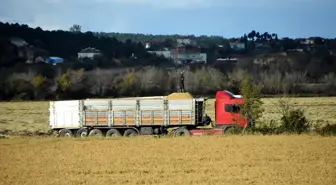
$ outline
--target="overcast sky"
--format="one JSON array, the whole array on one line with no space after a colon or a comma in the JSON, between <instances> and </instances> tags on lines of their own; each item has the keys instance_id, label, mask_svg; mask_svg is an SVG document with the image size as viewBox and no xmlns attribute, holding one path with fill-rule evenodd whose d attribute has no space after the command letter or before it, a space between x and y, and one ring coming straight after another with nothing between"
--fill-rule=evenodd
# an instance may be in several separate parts
<instances>
[{"instance_id":1,"label":"overcast sky","mask_svg":"<svg viewBox=\"0 0 336 185\"><path fill-rule=\"evenodd\" d=\"M72 24L77 24L81 25L83 31L123 32L135 33L170 34L219 35L226 37L235 37L240 36L254 29L261 32L265 31L278 33L279 37L307 37L311 36L336 37L336 0L219 0L1 0L0 13L0 22L17 22L21 24L27 24L32 27L40 27L43 29L68 29Z\"/></svg>"}]
</instances>

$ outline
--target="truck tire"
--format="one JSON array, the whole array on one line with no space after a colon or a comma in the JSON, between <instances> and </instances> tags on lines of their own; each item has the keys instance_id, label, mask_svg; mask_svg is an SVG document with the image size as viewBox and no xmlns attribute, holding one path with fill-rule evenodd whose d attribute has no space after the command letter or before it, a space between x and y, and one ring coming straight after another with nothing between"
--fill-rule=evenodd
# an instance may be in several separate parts
<instances>
[{"instance_id":1,"label":"truck tire","mask_svg":"<svg viewBox=\"0 0 336 185\"><path fill-rule=\"evenodd\" d=\"M188 129L184 128L179 128L175 130L173 134L174 134L175 138L177 136L190 136L190 133Z\"/></svg>"},{"instance_id":2,"label":"truck tire","mask_svg":"<svg viewBox=\"0 0 336 185\"><path fill-rule=\"evenodd\" d=\"M59 136L62 137L73 137L73 134L71 130L67 129L61 129L59 132Z\"/></svg>"},{"instance_id":3,"label":"truck tire","mask_svg":"<svg viewBox=\"0 0 336 185\"><path fill-rule=\"evenodd\" d=\"M138 133L133 129L128 129L124 132L124 136L127 137L132 137L138 135Z\"/></svg>"},{"instance_id":4,"label":"truck tire","mask_svg":"<svg viewBox=\"0 0 336 185\"><path fill-rule=\"evenodd\" d=\"M89 134L90 137L94 136L98 137L96 136L100 137L104 135L103 134L101 130L97 129L94 129L90 131Z\"/></svg>"},{"instance_id":5,"label":"truck tire","mask_svg":"<svg viewBox=\"0 0 336 185\"><path fill-rule=\"evenodd\" d=\"M76 133L76 137L80 137L83 138L88 136L88 129L86 128L80 128Z\"/></svg>"},{"instance_id":6,"label":"truck tire","mask_svg":"<svg viewBox=\"0 0 336 185\"><path fill-rule=\"evenodd\" d=\"M111 129L106 132L106 137L116 137L121 136L121 133L116 129Z\"/></svg>"}]
</instances>

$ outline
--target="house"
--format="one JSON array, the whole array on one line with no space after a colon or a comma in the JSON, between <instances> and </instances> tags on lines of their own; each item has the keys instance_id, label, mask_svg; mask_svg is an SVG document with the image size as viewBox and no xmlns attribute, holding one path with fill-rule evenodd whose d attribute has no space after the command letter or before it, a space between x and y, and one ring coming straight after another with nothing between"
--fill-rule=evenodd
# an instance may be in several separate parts
<instances>
[{"instance_id":1,"label":"house","mask_svg":"<svg viewBox=\"0 0 336 185\"><path fill-rule=\"evenodd\" d=\"M33 46L25 46L21 47L18 47L18 57L26 59L26 63L34 63L34 60L36 57L35 58L36 54L36 48Z\"/></svg>"},{"instance_id":2,"label":"house","mask_svg":"<svg viewBox=\"0 0 336 185\"><path fill-rule=\"evenodd\" d=\"M93 48L90 47L83 49L79 52L78 53L78 59L82 59L87 58L94 59L95 55L96 56L102 55L101 54L100 50Z\"/></svg>"},{"instance_id":3,"label":"house","mask_svg":"<svg viewBox=\"0 0 336 185\"><path fill-rule=\"evenodd\" d=\"M234 50L245 50L245 46L246 47L244 42L230 42L230 48Z\"/></svg>"},{"instance_id":4,"label":"house","mask_svg":"<svg viewBox=\"0 0 336 185\"><path fill-rule=\"evenodd\" d=\"M315 40L313 39L306 39L302 41L300 41L300 44L305 45L314 45L315 44Z\"/></svg>"},{"instance_id":5,"label":"house","mask_svg":"<svg viewBox=\"0 0 336 185\"><path fill-rule=\"evenodd\" d=\"M12 37L11 39L10 37L10 42L14 45L19 48L22 47L28 46L29 44L24 40L20 38L16 37Z\"/></svg>"},{"instance_id":6,"label":"house","mask_svg":"<svg viewBox=\"0 0 336 185\"><path fill-rule=\"evenodd\" d=\"M205 53L179 53L177 56L177 61L187 62L192 63L206 63L207 61L207 54Z\"/></svg>"},{"instance_id":7,"label":"house","mask_svg":"<svg viewBox=\"0 0 336 185\"><path fill-rule=\"evenodd\" d=\"M172 57L175 62L180 61L178 62L195 63L207 63L207 54L201 52L201 48L197 46L185 45L187 46L182 46L171 49L171 53Z\"/></svg>"},{"instance_id":8,"label":"house","mask_svg":"<svg viewBox=\"0 0 336 185\"><path fill-rule=\"evenodd\" d=\"M151 47L151 45L148 41L146 44L145 42L145 48L147 49Z\"/></svg>"},{"instance_id":9,"label":"house","mask_svg":"<svg viewBox=\"0 0 336 185\"><path fill-rule=\"evenodd\" d=\"M189 38L180 38L176 39L177 46L190 45L194 45L197 43L195 41Z\"/></svg>"},{"instance_id":10,"label":"house","mask_svg":"<svg viewBox=\"0 0 336 185\"><path fill-rule=\"evenodd\" d=\"M162 51L153 51L150 53L156 53L157 55L161 55L165 57L166 58L172 59L175 63L206 63L207 61L207 54L205 53L201 53L201 51L199 47L189 46L180 46L182 47L177 47L170 50Z\"/></svg>"},{"instance_id":11,"label":"house","mask_svg":"<svg viewBox=\"0 0 336 185\"><path fill-rule=\"evenodd\" d=\"M159 56L162 56L166 58L171 59L177 64L178 63L207 63L207 54L205 53L201 53L200 48L198 47L194 47L188 46L190 47L183 46L181 47L177 47L170 50L156 51L147 51L150 53L155 54Z\"/></svg>"},{"instance_id":12,"label":"house","mask_svg":"<svg viewBox=\"0 0 336 185\"><path fill-rule=\"evenodd\" d=\"M283 61L288 61L288 56L286 52L282 52L273 54L264 55L266 54L260 55L258 56L253 59L253 64L260 65L271 65L269 64Z\"/></svg>"},{"instance_id":13,"label":"house","mask_svg":"<svg viewBox=\"0 0 336 185\"><path fill-rule=\"evenodd\" d=\"M26 51L26 55L27 59L26 63L34 63L35 53L35 48L32 46L31 46L27 48Z\"/></svg>"}]
</instances>

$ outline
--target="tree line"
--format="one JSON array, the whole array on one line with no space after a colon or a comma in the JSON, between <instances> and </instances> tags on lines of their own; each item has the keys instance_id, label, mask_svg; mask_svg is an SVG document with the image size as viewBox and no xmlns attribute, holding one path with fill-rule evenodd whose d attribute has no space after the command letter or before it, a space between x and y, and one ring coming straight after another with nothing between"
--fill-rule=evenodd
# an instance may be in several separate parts
<instances>
[{"instance_id":1,"label":"tree line","mask_svg":"<svg viewBox=\"0 0 336 185\"><path fill-rule=\"evenodd\" d=\"M261 87L261 93L271 95L284 94L298 94L305 93L327 95L336 95L336 80L334 72L327 74L321 79L321 83L317 84L309 84L303 83L307 80L304 73L297 72L281 74L282 73L251 73L243 69L238 69L226 74L222 73L217 69L210 67L192 68L166 69L158 67L143 67L141 68L107 69L97 68L91 71L62 69L58 68L53 71L48 78L42 74L37 70L31 69L26 72L16 73L10 74L0 85L0 99L5 100L43 100L78 99L96 97L156 96L167 95L178 90L179 82L179 74L183 71L185 78L185 90L196 96L214 96L217 90L222 90L227 89L237 94L241 93L239 88L242 81L246 76L252 76L253 82Z\"/></svg>"}]
</instances>

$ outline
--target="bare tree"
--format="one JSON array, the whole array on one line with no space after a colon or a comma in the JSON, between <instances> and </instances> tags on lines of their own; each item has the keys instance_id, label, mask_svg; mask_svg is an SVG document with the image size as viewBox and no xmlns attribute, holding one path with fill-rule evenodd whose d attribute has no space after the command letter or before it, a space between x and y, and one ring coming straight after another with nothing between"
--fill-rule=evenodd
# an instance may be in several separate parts
<instances>
[{"instance_id":1,"label":"bare tree","mask_svg":"<svg viewBox=\"0 0 336 185\"><path fill-rule=\"evenodd\" d=\"M303 83L307 81L306 78L306 72L294 72L290 73L286 73L284 76L283 81L283 91L286 93L292 92L296 92L298 87L300 83Z\"/></svg>"},{"instance_id":2,"label":"bare tree","mask_svg":"<svg viewBox=\"0 0 336 185\"><path fill-rule=\"evenodd\" d=\"M283 85L282 76L280 72L278 71L274 72L276 73L269 73L265 72L260 74L260 81L263 89L268 93L279 93L283 89Z\"/></svg>"},{"instance_id":3,"label":"bare tree","mask_svg":"<svg viewBox=\"0 0 336 185\"><path fill-rule=\"evenodd\" d=\"M144 91L153 91L153 90L157 91L160 89L161 92L168 90L169 88L169 78L167 71L164 70L159 68L152 67L148 67L141 70L136 73L137 82L140 89Z\"/></svg>"},{"instance_id":4,"label":"bare tree","mask_svg":"<svg viewBox=\"0 0 336 185\"><path fill-rule=\"evenodd\" d=\"M104 70L98 68L90 72L85 76L87 76L89 87L90 85L91 93L92 93L99 96L99 97L103 97L106 96L107 92L113 88L114 82L114 77L118 74L117 71L108 70Z\"/></svg>"}]
</instances>

